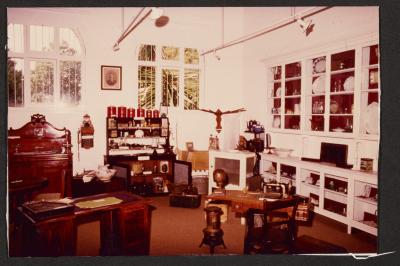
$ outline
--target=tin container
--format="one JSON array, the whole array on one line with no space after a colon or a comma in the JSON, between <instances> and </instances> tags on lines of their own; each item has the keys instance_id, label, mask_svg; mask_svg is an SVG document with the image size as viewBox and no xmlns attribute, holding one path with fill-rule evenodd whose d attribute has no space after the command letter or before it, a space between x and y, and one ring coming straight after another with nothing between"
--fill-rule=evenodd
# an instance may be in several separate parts
<instances>
[{"instance_id":1,"label":"tin container","mask_svg":"<svg viewBox=\"0 0 400 266\"><path fill-rule=\"evenodd\" d=\"M130 118L134 118L135 116L135 109L133 108L128 108L127 111L127 117Z\"/></svg>"},{"instance_id":2,"label":"tin container","mask_svg":"<svg viewBox=\"0 0 400 266\"><path fill-rule=\"evenodd\" d=\"M137 111L137 117L145 117L145 110L139 107L136 111Z\"/></svg>"},{"instance_id":3,"label":"tin container","mask_svg":"<svg viewBox=\"0 0 400 266\"><path fill-rule=\"evenodd\" d=\"M118 117L119 117L123 118L127 116L127 108L123 106L119 106L118 109Z\"/></svg>"},{"instance_id":4,"label":"tin container","mask_svg":"<svg viewBox=\"0 0 400 266\"><path fill-rule=\"evenodd\" d=\"M373 169L373 159L369 158L361 158L360 166L360 170L362 171L371 172Z\"/></svg>"},{"instance_id":5,"label":"tin container","mask_svg":"<svg viewBox=\"0 0 400 266\"><path fill-rule=\"evenodd\" d=\"M114 106L108 106L107 109L107 117L116 117L116 107Z\"/></svg>"},{"instance_id":6,"label":"tin container","mask_svg":"<svg viewBox=\"0 0 400 266\"><path fill-rule=\"evenodd\" d=\"M159 118L159 111L157 110L153 110L153 117L155 118Z\"/></svg>"},{"instance_id":7,"label":"tin container","mask_svg":"<svg viewBox=\"0 0 400 266\"><path fill-rule=\"evenodd\" d=\"M148 109L147 111L146 109L146 118L152 118L152 110Z\"/></svg>"}]
</instances>

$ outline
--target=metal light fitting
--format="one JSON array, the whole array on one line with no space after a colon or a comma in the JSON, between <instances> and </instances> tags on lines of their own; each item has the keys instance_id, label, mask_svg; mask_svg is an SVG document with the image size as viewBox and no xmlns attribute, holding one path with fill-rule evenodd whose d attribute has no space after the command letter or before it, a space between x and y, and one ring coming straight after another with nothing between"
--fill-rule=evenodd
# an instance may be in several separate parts
<instances>
[{"instance_id":1,"label":"metal light fitting","mask_svg":"<svg viewBox=\"0 0 400 266\"><path fill-rule=\"evenodd\" d=\"M129 25L124 31L113 46L113 51L118 51L119 49L119 44L137 27L149 16L154 20L156 21L155 23L157 27L161 27L165 26L168 22L169 21L168 17L164 16L162 16L163 14L163 9L154 7L150 9L136 22L136 20L140 17L141 13L145 10L145 7L143 7Z\"/></svg>"},{"instance_id":2,"label":"metal light fitting","mask_svg":"<svg viewBox=\"0 0 400 266\"><path fill-rule=\"evenodd\" d=\"M228 42L226 42L221 45L217 47L213 48L201 53L201 57L207 54L215 53L213 52L227 48L256 38L282 28L289 25L293 24L297 20L294 18L299 17L303 18L309 17L332 8L331 6L317 6L319 7L314 7L290 16L279 21L259 31L249 34ZM305 30L306 36L312 31L314 24L310 24L310 26Z\"/></svg>"},{"instance_id":3,"label":"metal light fitting","mask_svg":"<svg viewBox=\"0 0 400 266\"><path fill-rule=\"evenodd\" d=\"M296 19L296 21L302 29L304 34L308 35L307 32L310 31L311 27L313 26L312 21L311 19L307 21L305 21L301 18L297 18L299 19Z\"/></svg>"}]
</instances>

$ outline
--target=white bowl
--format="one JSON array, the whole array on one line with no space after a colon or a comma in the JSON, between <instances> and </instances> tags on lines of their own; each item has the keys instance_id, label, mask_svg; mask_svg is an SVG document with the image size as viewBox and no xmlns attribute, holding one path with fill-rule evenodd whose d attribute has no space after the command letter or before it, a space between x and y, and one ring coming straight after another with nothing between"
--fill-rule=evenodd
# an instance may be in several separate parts
<instances>
[{"instance_id":1,"label":"white bowl","mask_svg":"<svg viewBox=\"0 0 400 266\"><path fill-rule=\"evenodd\" d=\"M104 182L109 182L112 177L116 172L116 170L114 169L108 169L105 171L96 171L96 177L100 180Z\"/></svg>"},{"instance_id":2,"label":"white bowl","mask_svg":"<svg viewBox=\"0 0 400 266\"><path fill-rule=\"evenodd\" d=\"M293 150L291 149L279 148L275 148L273 151L273 153L280 157L287 158L285 157L289 157Z\"/></svg>"}]
</instances>

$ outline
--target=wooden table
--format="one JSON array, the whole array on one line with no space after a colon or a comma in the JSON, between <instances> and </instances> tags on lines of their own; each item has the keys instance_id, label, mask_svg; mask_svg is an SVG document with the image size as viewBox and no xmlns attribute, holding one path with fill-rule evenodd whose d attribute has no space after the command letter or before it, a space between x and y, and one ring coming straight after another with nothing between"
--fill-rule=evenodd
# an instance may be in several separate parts
<instances>
[{"instance_id":1,"label":"wooden table","mask_svg":"<svg viewBox=\"0 0 400 266\"><path fill-rule=\"evenodd\" d=\"M77 225L100 219L100 255L149 255L151 219L151 207L145 199L127 192L122 191L120 192L108 193L74 199L74 203L91 200L101 199L107 197L114 197L122 200L121 203L89 209L82 209L76 206L73 212L40 220L35 219L19 207L20 216L21 232L23 241L22 246L21 256L69 256L76 255Z\"/></svg>"},{"instance_id":2,"label":"wooden table","mask_svg":"<svg viewBox=\"0 0 400 266\"><path fill-rule=\"evenodd\" d=\"M263 193L259 192L250 192L244 193L243 191L233 190L226 190L224 194L211 194L206 196L206 199L213 200L219 200L224 201L230 204L232 211L238 213L242 214L246 213L248 209L252 208L264 210L262 209L268 209L269 202L289 200L291 198L273 200L271 201L265 199Z\"/></svg>"}]
</instances>

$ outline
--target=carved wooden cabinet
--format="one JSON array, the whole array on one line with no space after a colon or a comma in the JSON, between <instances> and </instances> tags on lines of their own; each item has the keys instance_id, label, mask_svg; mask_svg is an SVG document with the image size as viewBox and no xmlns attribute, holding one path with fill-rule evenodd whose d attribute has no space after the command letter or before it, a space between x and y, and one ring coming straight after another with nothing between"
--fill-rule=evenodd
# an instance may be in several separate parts
<instances>
[{"instance_id":1,"label":"carved wooden cabinet","mask_svg":"<svg viewBox=\"0 0 400 266\"><path fill-rule=\"evenodd\" d=\"M48 184L37 190L36 193L60 193L60 197L71 196L72 165L71 138L71 134L69 130L65 128L59 129L48 123L43 115L36 114L31 117L31 121L27 123L22 127L18 129L9 128L8 133L8 170L9 168L8 178L9 184L20 183L33 178L48 178Z\"/></svg>"}]
</instances>

